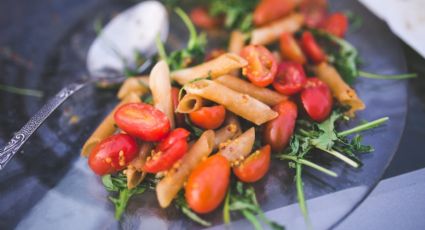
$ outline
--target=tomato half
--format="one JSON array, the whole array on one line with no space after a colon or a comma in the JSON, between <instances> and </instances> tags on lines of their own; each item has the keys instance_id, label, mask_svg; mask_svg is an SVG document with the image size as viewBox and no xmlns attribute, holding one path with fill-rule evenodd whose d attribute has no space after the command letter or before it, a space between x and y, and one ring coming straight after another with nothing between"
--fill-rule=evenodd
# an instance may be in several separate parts
<instances>
[{"instance_id":1,"label":"tomato half","mask_svg":"<svg viewBox=\"0 0 425 230\"><path fill-rule=\"evenodd\" d=\"M327 0L302 0L299 7L300 11L304 16L304 20L307 27L313 28L317 28L318 27L322 24L326 17L327 13Z\"/></svg>"},{"instance_id":2,"label":"tomato half","mask_svg":"<svg viewBox=\"0 0 425 230\"><path fill-rule=\"evenodd\" d=\"M265 87L272 83L277 71L277 62L272 54L268 49L263 46L259 45L250 45L243 48L241 52L241 56L248 61L248 65L242 69L242 73L255 85L261 87Z\"/></svg>"},{"instance_id":3,"label":"tomato half","mask_svg":"<svg viewBox=\"0 0 425 230\"><path fill-rule=\"evenodd\" d=\"M295 124L298 113L296 104L291 101L283 101L272 108L279 114L277 118L266 123L265 128L263 132L263 139L264 143L269 144L271 147L273 152L279 152L283 150L287 146L295 128Z\"/></svg>"},{"instance_id":4,"label":"tomato half","mask_svg":"<svg viewBox=\"0 0 425 230\"><path fill-rule=\"evenodd\" d=\"M202 7L197 7L193 9L192 9L190 13L190 17L192 21L195 25L204 29L211 29L216 27L222 24L223 19L222 21L219 17L214 17L210 15L206 9Z\"/></svg>"},{"instance_id":5,"label":"tomato half","mask_svg":"<svg viewBox=\"0 0 425 230\"><path fill-rule=\"evenodd\" d=\"M278 0L261 0L259 4L257 6L253 14L253 20L255 25L260 26L273 21L282 17L286 15L292 11L296 6L297 2L297 0L284 0L286 1Z\"/></svg>"},{"instance_id":6,"label":"tomato half","mask_svg":"<svg viewBox=\"0 0 425 230\"><path fill-rule=\"evenodd\" d=\"M336 36L340 37L344 37L349 25L348 20L345 14L338 12L331 14L324 22L322 28L326 31Z\"/></svg>"},{"instance_id":7,"label":"tomato half","mask_svg":"<svg viewBox=\"0 0 425 230\"><path fill-rule=\"evenodd\" d=\"M313 35L309 31L305 31L302 35L301 40L301 44L304 51L307 55L313 62L317 64L322 62L326 60L326 56L324 52L318 44L315 39Z\"/></svg>"},{"instance_id":8,"label":"tomato half","mask_svg":"<svg viewBox=\"0 0 425 230\"><path fill-rule=\"evenodd\" d=\"M179 94L180 90L178 88L174 87L172 87L171 92L173 104L173 106L175 114L175 119L176 127L184 127L185 125L185 119L184 114L175 112L177 107L179 103Z\"/></svg>"},{"instance_id":9,"label":"tomato half","mask_svg":"<svg viewBox=\"0 0 425 230\"><path fill-rule=\"evenodd\" d=\"M309 78L306 83L304 89L301 93L301 99L303 106L310 118L315 121L320 122L326 119L329 115L332 109L333 99L329 87L322 81L317 78Z\"/></svg>"},{"instance_id":10,"label":"tomato half","mask_svg":"<svg viewBox=\"0 0 425 230\"><path fill-rule=\"evenodd\" d=\"M136 157L138 151L138 147L137 143L134 138L126 134L116 134L101 141L91 152L88 159L88 163L90 167L96 174L101 175L109 174L114 173L123 169Z\"/></svg>"},{"instance_id":11,"label":"tomato half","mask_svg":"<svg viewBox=\"0 0 425 230\"><path fill-rule=\"evenodd\" d=\"M191 209L198 213L207 213L212 211L220 205L226 194L230 178L230 164L226 158L219 153L208 158L197 166L191 173L188 179L185 189L185 197L188 204Z\"/></svg>"},{"instance_id":12,"label":"tomato half","mask_svg":"<svg viewBox=\"0 0 425 230\"><path fill-rule=\"evenodd\" d=\"M147 158L147 160L143 168L143 171L151 173L155 173L166 170L170 169L173 165L176 162L184 156L188 149L187 137L190 135L190 132L182 128L177 128L169 133L169 135L157 145L151 156Z\"/></svg>"},{"instance_id":13,"label":"tomato half","mask_svg":"<svg viewBox=\"0 0 425 230\"><path fill-rule=\"evenodd\" d=\"M118 127L130 135L135 136L145 141L158 141L166 136L170 129L170 122L166 115L162 112L151 105L143 103L131 103L120 106L117 110L114 115L115 121Z\"/></svg>"},{"instance_id":14,"label":"tomato half","mask_svg":"<svg viewBox=\"0 0 425 230\"><path fill-rule=\"evenodd\" d=\"M273 82L274 89L280 93L287 95L292 95L300 92L303 88L307 80L303 67L301 64L294 62L282 62L278 68L278 72Z\"/></svg>"},{"instance_id":15,"label":"tomato half","mask_svg":"<svg viewBox=\"0 0 425 230\"><path fill-rule=\"evenodd\" d=\"M270 166L271 150L270 145L267 145L256 151L247 158L239 165L233 168L233 171L240 181L251 183L259 180L264 177L268 170Z\"/></svg>"},{"instance_id":16,"label":"tomato half","mask_svg":"<svg viewBox=\"0 0 425 230\"><path fill-rule=\"evenodd\" d=\"M215 129L219 127L223 124L225 118L226 110L224 106L222 105L215 105L217 106L205 107L201 107L200 109L190 113L189 114L190 119L192 123L201 128L206 129Z\"/></svg>"},{"instance_id":17,"label":"tomato half","mask_svg":"<svg viewBox=\"0 0 425 230\"><path fill-rule=\"evenodd\" d=\"M288 33L283 33L280 37L280 50L282 55L284 59L293 61L303 65L304 64L306 63L306 59L300 47L292 34Z\"/></svg>"}]
</instances>

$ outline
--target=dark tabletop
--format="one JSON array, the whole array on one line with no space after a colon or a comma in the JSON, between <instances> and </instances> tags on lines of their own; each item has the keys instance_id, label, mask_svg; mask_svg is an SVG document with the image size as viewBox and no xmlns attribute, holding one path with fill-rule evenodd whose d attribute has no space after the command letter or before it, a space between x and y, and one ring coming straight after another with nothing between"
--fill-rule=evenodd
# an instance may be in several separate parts
<instances>
[{"instance_id":1,"label":"dark tabletop","mask_svg":"<svg viewBox=\"0 0 425 230\"><path fill-rule=\"evenodd\" d=\"M68 31L90 12L102 6L102 0L41 0L35 1L13 0L2 0L0 4L0 84L14 85L20 87L27 87L45 89L45 83L31 83L31 77L40 74L46 65L45 61L52 51L52 44L59 44ZM425 135L425 60L409 47L403 44L407 61L409 72L418 73L418 78L410 80L408 85L409 99L408 112L406 125L399 149L385 175L386 178L391 177L425 167L425 156L422 145ZM16 95L0 91L0 144L3 145L11 136L13 132L17 130L29 119L29 115L35 113L38 108L23 109L21 105L24 100L23 96ZM25 98L26 103L38 104L47 100L47 96L40 98ZM63 81L62 86L68 83Z\"/></svg>"}]
</instances>

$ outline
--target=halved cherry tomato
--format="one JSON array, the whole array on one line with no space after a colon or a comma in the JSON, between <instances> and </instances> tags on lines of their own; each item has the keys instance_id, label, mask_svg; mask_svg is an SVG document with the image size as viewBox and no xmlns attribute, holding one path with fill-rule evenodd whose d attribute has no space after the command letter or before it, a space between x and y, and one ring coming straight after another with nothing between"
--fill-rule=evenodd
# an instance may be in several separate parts
<instances>
[{"instance_id":1,"label":"halved cherry tomato","mask_svg":"<svg viewBox=\"0 0 425 230\"><path fill-rule=\"evenodd\" d=\"M147 160L143 168L143 171L151 173L155 173L166 170L170 169L173 165L176 162L184 156L188 149L188 144L186 139L190 134L190 132L182 128L177 128L169 133L169 134L165 139L160 142Z\"/></svg>"},{"instance_id":2,"label":"halved cherry tomato","mask_svg":"<svg viewBox=\"0 0 425 230\"><path fill-rule=\"evenodd\" d=\"M282 55L284 59L293 61L303 65L304 64L306 63L306 59L300 47L295 39L292 34L288 33L283 33L280 37L280 50Z\"/></svg>"},{"instance_id":3,"label":"halved cherry tomato","mask_svg":"<svg viewBox=\"0 0 425 230\"><path fill-rule=\"evenodd\" d=\"M177 127L184 127L185 125L185 119L184 114L175 112L179 102L179 94L180 90L178 88L174 87L172 87L171 92L173 104L176 126Z\"/></svg>"},{"instance_id":4,"label":"halved cherry tomato","mask_svg":"<svg viewBox=\"0 0 425 230\"><path fill-rule=\"evenodd\" d=\"M125 134L116 134L101 141L91 152L89 156L88 163L90 167L96 174L101 175L109 174L114 173L123 169L136 157L138 151L138 147L137 143L134 138L129 135Z\"/></svg>"},{"instance_id":5,"label":"halved cherry tomato","mask_svg":"<svg viewBox=\"0 0 425 230\"><path fill-rule=\"evenodd\" d=\"M278 68L278 72L273 82L273 86L278 92L289 96L299 92L302 90L307 80L303 67L301 64L294 62L282 62Z\"/></svg>"},{"instance_id":6,"label":"halved cherry tomato","mask_svg":"<svg viewBox=\"0 0 425 230\"><path fill-rule=\"evenodd\" d=\"M247 158L239 165L233 168L233 171L240 181L251 183L259 180L264 177L268 170L270 166L271 150L270 145L267 145L256 151Z\"/></svg>"},{"instance_id":7,"label":"halved cherry tomato","mask_svg":"<svg viewBox=\"0 0 425 230\"><path fill-rule=\"evenodd\" d=\"M327 13L327 0L302 0L299 7L300 8L300 12L304 15L304 19L306 26L312 28L316 28L320 26L322 24L326 17Z\"/></svg>"},{"instance_id":8,"label":"halved cherry tomato","mask_svg":"<svg viewBox=\"0 0 425 230\"><path fill-rule=\"evenodd\" d=\"M166 136L170 129L170 122L166 115L159 110L148 104L142 103L131 103L120 106L114 114L114 118L116 123L120 129L133 136L135 136L145 141L158 141Z\"/></svg>"},{"instance_id":9,"label":"halved cherry tomato","mask_svg":"<svg viewBox=\"0 0 425 230\"><path fill-rule=\"evenodd\" d=\"M229 184L230 174L230 164L226 158L219 153L208 158L197 166L191 173L188 179L185 189L185 197L188 204L191 209L198 213L207 213L212 211L218 207L224 198Z\"/></svg>"},{"instance_id":10,"label":"halved cherry tomato","mask_svg":"<svg viewBox=\"0 0 425 230\"><path fill-rule=\"evenodd\" d=\"M295 0L284 0L286 1L278 0L261 0L259 4L257 6L254 12L253 16L253 20L255 25L260 26L273 21L282 17L289 13L296 7L297 1Z\"/></svg>"},{"instance_id":11,"label":"halved cherry tomato","mask_svg":"<svg viewBox=\"0 0 425 230\"><path fill-rule=\"evenodd\" d=\"M201 107L200 109L190 113L189 114L190 119L192 123L201 128L206 129L215 129L219 127L223 124L225 118L226 110L224 106L222 105L215 105L217 106L205 107Z\"/></svg>"},{"instance_id":12,"label":"halved cherry tomato","mask_svg":"<svg viewBox=\"0 0 425 230\"><path fill-rule=\"evenodd\" d=\"M325 20L323 25L322 28L326 31L336 36L340 37L344 37L346 32L348 28L348 20L345 14L338 12L332 14Z\"/></svg>"},{"instance_id":13,"label":"halved cherry tomato","mask_svg":"<svg viewBox=\"0 0 425 230\"><path fill-rule=\"evenodd\" d=\"M309 78L306 83L304 89L301 93L301 99L303 106L310 118L315 121L320 122L326 119L329 115L332 109L333 99L329 87L322 81L317 78Z\"/></svg>"},{"instance_id":14,"label":"halved cherry tomato","mask_svg":"<svg viewBox=\"0 0 425 230\"><path fill-rule=\"evenodd\" d=\"M317 64L322 62L326 60L326 56L324 52L321 48L317 43L311 32L307 31L306 31L302 33L301 41L301 45L304 51L307 55L313 62Z\"/></svg>"},{"instance_id":15,"label":"halved cherry tomato","mask_svg":"<svg viewBox=\"0 0 425 230\"><path fill-rule=\"evenodd\" d=\"M219 17L214 17L210 15L206 9L202 7L195 7L190 13L190 17L192 21L195 25L200 27L204 29L211 29L216 27L222 24L223 19L222 21Z\"/></svg>"},{"instance_id":16,"label":"halved cherry tomato","mask_svg":"<svg viewBox=\"0 0 425 230\"><path fill-rule=\"evenodd\" d=\"M243 48L241 52L241 56L248 61L248 65L242 69L242 73L247 76L250 81L255 85L261 87L265 87L272 83L277 71L277 62L272 54L268 49L263 46L259 45L250 45Z\"/></svg>"},{"instance_id":17,"label":"halved cherry tomato","mask_svg":"<svg viewBox=\"0 0 425 230\"><path fill-rule=\"evenodd\" d=\"M284 101L272 107L274 111L278 112L278 117L266 123L265 128L263 132L263 137L264 143L269 144L271 147L273 152L279 152L283 150L287 146L295 128L295 124L298 113L296 104L291 101Z\"/></svg>"}]
</instances>

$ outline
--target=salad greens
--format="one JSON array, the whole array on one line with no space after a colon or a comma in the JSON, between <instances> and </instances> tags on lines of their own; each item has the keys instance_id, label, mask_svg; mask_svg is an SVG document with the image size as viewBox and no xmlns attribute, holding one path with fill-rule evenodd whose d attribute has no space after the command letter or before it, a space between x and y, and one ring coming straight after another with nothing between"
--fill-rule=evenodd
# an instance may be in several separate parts
<instances>
[{"instance_id":1,"label":"salad greens","mask_svg":"<svg viewBox=\"0 0 425 230\"><path fill-rule=\"evenodd\" d=\"M209 0L209 13L213 16L217 16L224 15L225 19L224 26L228 29L233 29L231 30L237 29L243 32L247 32L253 29L253 23L252 19L253 17L252 13L259 1L257 0L230 0L226 1L218 0Z\"/></svg>"},{"instance_id":2,"label":"salad greens","mask_svg":"<svg viewBox=\"0 0 425 230\"><path fill-rule=\"evenodd\" d=\"M8 85L0 84L0 90L11 93L19 95L36 97L40 98L43 97L43 92L39 90L36 90L24 88L20 88Z\"/></svg>"}]
</instances>

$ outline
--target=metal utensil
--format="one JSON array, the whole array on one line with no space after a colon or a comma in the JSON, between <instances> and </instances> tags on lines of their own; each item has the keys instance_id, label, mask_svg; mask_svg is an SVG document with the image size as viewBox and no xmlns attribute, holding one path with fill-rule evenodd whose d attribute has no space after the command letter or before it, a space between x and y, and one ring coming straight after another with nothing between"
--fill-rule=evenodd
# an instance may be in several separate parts
<instances>
[{"instance_id":1,"label":"metal utensil","mask_svg":"<svg viewBox=\"0 0 425 230\"><path fill-rule=\"evenodd\" d=\"M100 34L92 44L89 50L87 58L87 68L90 74L90 78L88 80L71 84L65 87L61 90L52 98L17 132L14 135L7 145L0 149L0 171L4 167L21 148L42 123L66 100L73 94L86 86L99 81L114 82L122 82L125 78L122 71L126 67L130 67L134 68L136 65L135 54L138 52L149 57L156 53L155 38L160 35L161 40L165 40L168 35L169 24L167 12L165 8L160 2L154 1L145 1L134 6L128 9L116 16L105 26ZM138 71L144 71L148 66L148 64L141 66Z\"/></svg>"}]
</instances>

